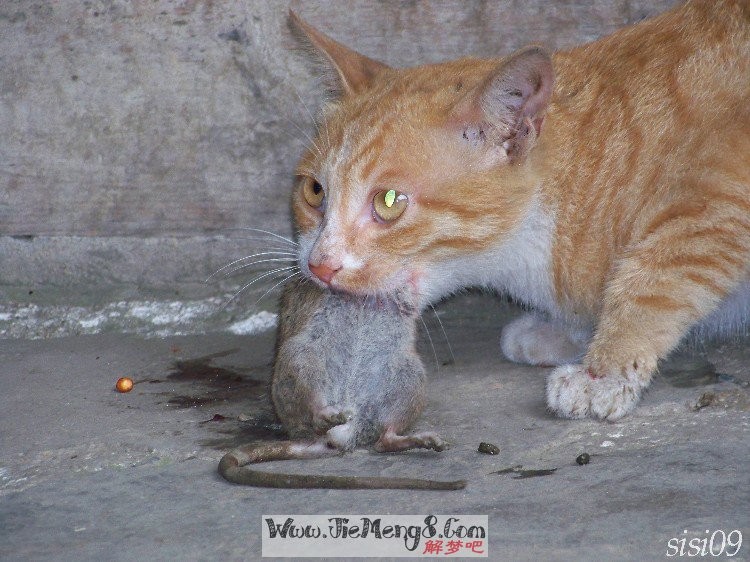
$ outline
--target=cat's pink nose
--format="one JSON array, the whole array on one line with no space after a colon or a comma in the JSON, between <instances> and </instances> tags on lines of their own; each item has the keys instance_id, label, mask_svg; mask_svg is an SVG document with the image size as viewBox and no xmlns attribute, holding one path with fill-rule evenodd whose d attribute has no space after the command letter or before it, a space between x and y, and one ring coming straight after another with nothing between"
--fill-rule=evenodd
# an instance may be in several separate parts
<instances>
[{"instance_id":1,"label":"cat's pink nose","mask_svg":"<svg viewBox=\"0 0 750 562\"><path fill-rule=\"evenodd\" d=\"M330 285L331 281L333 277L341 268L333 269L325 264L315 265L310 262L309 261L308 266L311 272L323 282Z\"/></svg>"}]
</instances>

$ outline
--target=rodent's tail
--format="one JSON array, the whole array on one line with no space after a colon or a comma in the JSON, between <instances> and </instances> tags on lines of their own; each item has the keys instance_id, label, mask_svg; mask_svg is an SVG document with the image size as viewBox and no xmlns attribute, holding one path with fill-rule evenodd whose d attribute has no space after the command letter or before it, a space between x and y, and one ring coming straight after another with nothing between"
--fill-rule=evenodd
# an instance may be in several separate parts
<instances>
[{"instance_id":1,"label":"rodent's tail","mask_svg":"<svg viewBox=\"0 0 750 562\"><path fill-rule=\"evenodd\" d=\"M253 442L235 449L224 455L220 461L218 469L221 476L230 482L242 485L273 488L312 488L335 489L403 489L426 490L452 490L465 488L465 480L449 481L437 481L420 479L388 477L362 477L271 473L249 469L244 465L277 460L308 458L317 458L342 454L340 450L329 448L324 440L309 442L289 441Z\"/></svg>"}]
</instances>

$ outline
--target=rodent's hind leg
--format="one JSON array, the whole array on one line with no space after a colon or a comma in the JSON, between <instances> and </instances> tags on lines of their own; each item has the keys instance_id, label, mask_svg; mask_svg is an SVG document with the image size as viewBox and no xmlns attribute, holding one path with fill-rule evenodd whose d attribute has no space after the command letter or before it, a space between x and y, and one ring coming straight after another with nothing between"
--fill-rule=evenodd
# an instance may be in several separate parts
<instances>
[{"instance_id":1,"label":"rodent's hind leg","mask_svg":"<svg viewBox=\"0 0 750 562\"><path fill-rule=\"evenodd\" d=\"M447 448L447 444L440 436L433 432L421 432L409 435L401 435L396 433L392 428L388 427L381 435L379 439L374 446L375 450L379 452L396 452L418 448L431 449L437 451L442 451Z\"/></svg>"},{"instance_id":2,"label":"rodent's hind leg","mask_svg":"<svg viewBox=\"0 0 750 562\"><path fill-rule=\"evenodd\" d=\"M318 435L324 435L331 429L337 426L347 423L352 417L352 412L344 410L331 406L326 406L313 414L312 424L314 432Z\"/></svg>"}]
</instances>

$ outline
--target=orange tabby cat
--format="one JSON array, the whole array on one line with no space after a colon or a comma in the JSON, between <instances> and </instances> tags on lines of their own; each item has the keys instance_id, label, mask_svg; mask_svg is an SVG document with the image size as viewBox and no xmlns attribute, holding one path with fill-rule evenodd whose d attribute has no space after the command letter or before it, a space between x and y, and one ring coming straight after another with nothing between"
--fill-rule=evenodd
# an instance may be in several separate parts
<instances>
[{"instance_id":1,"label":"orange tabby cat","mask_svg":"<svg viewBox=\"0 0 750 562\"><path fill-rule=\"evenodd\" d=\"M503 328L502 351L513 361L555 366L546 385L549 408L563 417L617 419L633 409L662 359L693 326L723 327L747 320L750 302L750 4L747 0L694 1L590 44L551 55L535 45L496 60L467 59L406 69L394 69L343 47L292 14L292 18L336 71L341 94L325 108L317 138L298 166L300 181L293 198L304 272L320 284L355 293L384 294L408 286L424 306L466 286L483 286L508 294L536 310Z\"/></svg>"}]
</instances>

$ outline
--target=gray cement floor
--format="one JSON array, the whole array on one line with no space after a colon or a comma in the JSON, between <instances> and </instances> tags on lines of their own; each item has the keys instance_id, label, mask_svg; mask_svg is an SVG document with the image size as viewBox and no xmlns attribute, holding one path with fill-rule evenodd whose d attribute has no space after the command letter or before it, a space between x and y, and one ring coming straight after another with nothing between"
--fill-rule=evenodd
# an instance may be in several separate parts
<instances>
[{"instance_id":1,"label":"gray cement floor","mask_svg":"<svg viewBox=\"0 0 750 562\"><path fill-rule=\"evenodd\" d=\"M750 347L747 340L712 346L667 364L636 412L617 424L560 420L546 414L543 398L546 369L514 365L501 358L498 346L499 327L512 310L495 298L467 294L444 305L440 312L455 354L455 363L447 364L448 350L439 328L431 327L439 365L425 339L422 353L431 372L430 403L418 427L437 430L454 444L450 451L380 455L363 450L342 458L267 464L267 469L324 473L394 475L468 479L466 490L449 492L271 490L235 487L220 479L215 467L225 449L253 438L277 436L265 391L271 369L273 331L253 336L218 334L151 339L115 334L36 340L0 339L0 560L259 560L261 514L488 514L490 560L656 560L665 559L670 538L705 537L705 530L741 531L750 544ZM112 387L119 376L130 376L138 382L130 394L117 394ZM528 470L557 469L544 476L521 478L517 472L496 473L518 465ZM492 457L476 452L480 440L498 444L501 454ZM577 466L574 458L584 451L592 455L589 465ZM732 559L750 560L749 543Z\"/></svg>"}]
</instances>

